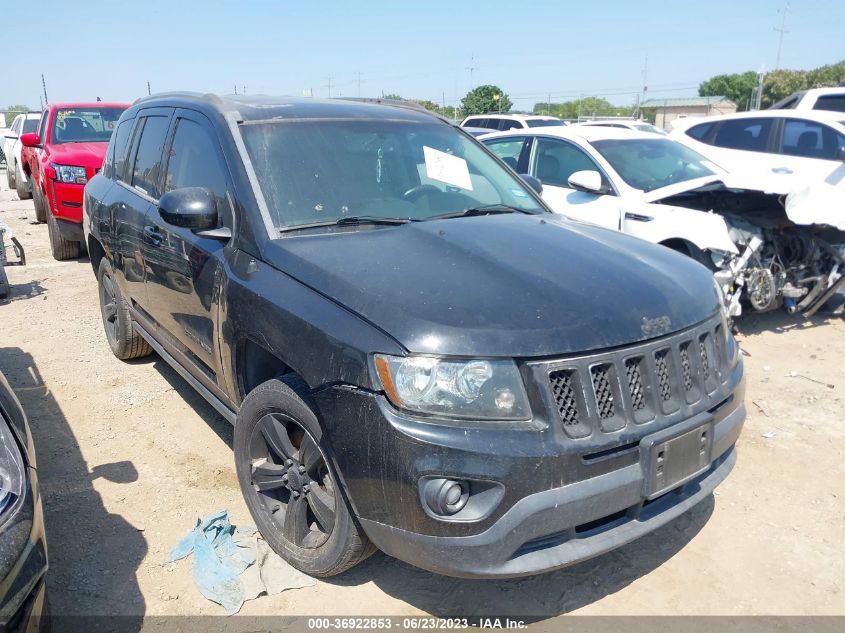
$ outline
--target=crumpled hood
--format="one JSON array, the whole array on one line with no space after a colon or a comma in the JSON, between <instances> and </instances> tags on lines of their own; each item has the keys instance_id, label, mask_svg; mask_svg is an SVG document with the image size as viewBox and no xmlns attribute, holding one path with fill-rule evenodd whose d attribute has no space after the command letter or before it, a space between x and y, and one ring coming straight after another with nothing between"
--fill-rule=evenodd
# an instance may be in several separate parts
<instances>
[{"instance_id":1,"label":"crumpled hood","mask_svg":"<svg viewBox=\"0 0 845 633\"><path fill-rule=\"evenodd\" d=\"M631 344L657 335L644 320L669 318L669 331L677 331L704 320L718 309L711 275L704 267L672 251L619 233L546 215L507 214L442 220L316 235L296 235L272 241L266 251L267 262L377 325L411 352L491 357L531 357L576 353Z\"/></svg>"},{"instance_id":2,"label":"crumpled hood","mask_svg":"<svg viewBox=\"0 0 845 633\"><path fill-rule=\"evenodd\" d=\"M96 170L102 167L109 142L80 142L78 143L65 143L51 146L50 160L55 164L80 166L85 167L89 178L93 177Z\"/></svg>"}]
</instances>

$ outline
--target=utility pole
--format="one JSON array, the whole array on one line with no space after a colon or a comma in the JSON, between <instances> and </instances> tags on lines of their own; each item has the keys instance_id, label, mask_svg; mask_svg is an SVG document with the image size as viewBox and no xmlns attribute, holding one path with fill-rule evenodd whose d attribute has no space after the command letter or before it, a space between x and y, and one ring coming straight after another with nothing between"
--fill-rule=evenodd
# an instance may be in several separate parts
<instances>
[{"instance_id":1,"label":"utility pole","mask_svg":"<svg viewBox=\"0 0 845 633\"><path fill-rule=\"evenodd\" d=\"M548 96L547 107L547 115L551 116L551 95L549 92Z\"/></svg>"},{"instance_id":2,"label":"utility pole","mask_svg":"<svg viewBox=\"0 0 845 633\"><path fill-rule=\"evenodd\" d=\"M234 90L234 95L238 96L238 89L236 84L237 83L233 84Z\"/></svg>"},{"instance_id":3,"label":"utility pole","mask_svg":"<svg viewBox=\"0 0 845 633\"><path fill-rule=\"evenodd\" d=\"M246 95L246 88L247 88L244 84L242 87L242 94L245 95Z\"/></svg>"},{"instance_id":4,"label":"utility pole","mask_svg":"<svg viewBox=\"0 0 845 633\"><path fill-rule=\"evenodd\" d=\"M780 28L774 26L774 31L779 32L779 37L776 63L775 70L779 70L780 64L783 40L784 35L790 31L785 30L786 17L789 10L789 3L787 2L783 10L777 11L782 14L782 19Z\"/></svg>"},{"instance_id":5,"label":"utility pole","mask_svg":"<svg viewBox=\"0 0 845 633\"><path fill-rule=\"evenodd\" d=\"M150 83L148 80L147 83L148 96L151 95L151 88Z\"/></svg>"},{"instance_id":6,"label":"utility pole","mask_svg":"<svg viewBox=\"0 0 845 633\"><path fill-rule=\"evenodd\" d=\"M46 85L45 77L43 73L41 75L43 92L44 98L44 104L46 105L50 104L47 96Z\"/></svg>"},{"instance_id":7,"label":"utility pole","mask_svg":"<svg viewBox=\"0 0 845 633\"><path fill-rule=\"evenodd\" d=\"M361 87L362 79L361 81L362 74L361 72L357 72L357 95L359 99L361 96Z\"/></svg>"},{"instance_id":8,"label":"utility pole","mask_svg":"<svg viewBox=\"0 0 845 633\"><path fill-rule=\"evenodd\" d=\"M474 54L471 58L470 66L466 68L469 71L470 75L470 90L474 89L473 76L474 71L478 69L477 68L474 64Z\"/></svg>"},{"instance_id":9,"label":"utility pole","mask_svg":"<svg viewBox=\"0 0 845 633\"><path fill-rule=\"evenodd\" d=\"M331 98L332 94L331 89L332 91L332 78L330 75L328 78L328 97Z\"/></svg>"}]
</instances>

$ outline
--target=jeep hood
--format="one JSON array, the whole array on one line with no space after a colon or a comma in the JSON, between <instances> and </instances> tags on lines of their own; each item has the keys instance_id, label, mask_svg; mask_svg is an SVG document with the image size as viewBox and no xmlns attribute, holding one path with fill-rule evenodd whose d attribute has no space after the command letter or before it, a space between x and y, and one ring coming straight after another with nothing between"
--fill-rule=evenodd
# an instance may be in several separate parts
<instances>
[{"instance_id":1,"label":"jeep hood","mask_svg":"<svg viewBox=\"0 0 845 633\"><path fill-rule=\"evenodd\" d=\"M102 167L109 142L79 142L77 143L64 143L50 146L50 159L53 163L65 165L72 165L85 167L89 177L93 177L95 170Z\"/></svg>"},{"instance_id":2,"label":"jeep hood","mask_svg":"<svg viewBox=\"0 0 845 633\"><path fill-rule=\"evenodd\" d=\"M271 241L266 250L267 262L384 330L411 352L490 357L531 357L577 353L632 344L656 335L644 322L668 317L671 332L699 323L719 309L710 272L688 258L617 232L572 222L551 215L535 216L508 214L429 221L387 227L363 228L311 235L299 234Z\"/></svg>"}]
</instances>

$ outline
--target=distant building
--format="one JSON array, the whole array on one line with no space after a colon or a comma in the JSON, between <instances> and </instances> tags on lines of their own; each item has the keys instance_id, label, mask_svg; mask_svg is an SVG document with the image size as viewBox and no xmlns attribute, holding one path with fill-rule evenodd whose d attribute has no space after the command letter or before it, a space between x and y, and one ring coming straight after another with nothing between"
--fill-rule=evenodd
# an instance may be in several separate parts
<instances>
[{"instance_id":1,"label":"distant building","mask_svg":"<svg viewBox=\"0 0 845 633\"><path fill-rule=\"evenodd\" d=\"M670 130L670 122L678 118L715 116L725 114L731 114L737 112L737 105L723 96L709 96L707 97L673 98L665 99L650 99L643 102L640 106L642 110L655 111L655 125L665 130Z\"/></svg>"}]
</instances>

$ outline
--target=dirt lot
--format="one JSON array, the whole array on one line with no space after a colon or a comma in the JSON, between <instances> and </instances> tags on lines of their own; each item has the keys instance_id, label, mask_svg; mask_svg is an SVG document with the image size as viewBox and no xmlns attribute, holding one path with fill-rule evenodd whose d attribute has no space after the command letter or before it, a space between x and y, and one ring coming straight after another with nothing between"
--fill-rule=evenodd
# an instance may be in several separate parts
<instances>
[{"instance_id":1,"label":"dirt lot","mask_svg":"<svg viewBox=\"0 0 845 633\"><path fill-rule=\"evenodd\" d=\"M779 313L742 319L740 341L746 352L749 418L739 444L739 465L714 496L666 527L615 552L562 571L522 580L477 582L439 577L378 554L340 578L244 604L243 614L505 614L550 617L565 613L603 614L845 614L845 458L845 323L841 316L804 321ZM232 428L157 356L127 364L112 357L101 329L95 279L88 261L56 262L50 257L46 225L35 224L32 201L19 201L5 186L0 194L0 218L10 225L27 249L28 267L8 269L14 295L0 307L0 364L29 415L37 449L50 552L49 588L53 611L64 614L223 614L223 609L201 597L192 584L192 559L167 564L168 550L192 527L197 516L228 508L234 523L251 523L233 472Z\"/></svg>"}]
</instances>

